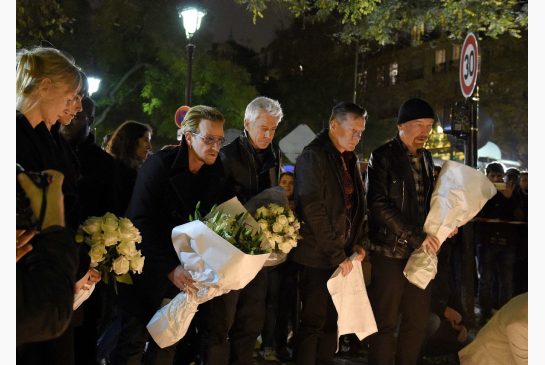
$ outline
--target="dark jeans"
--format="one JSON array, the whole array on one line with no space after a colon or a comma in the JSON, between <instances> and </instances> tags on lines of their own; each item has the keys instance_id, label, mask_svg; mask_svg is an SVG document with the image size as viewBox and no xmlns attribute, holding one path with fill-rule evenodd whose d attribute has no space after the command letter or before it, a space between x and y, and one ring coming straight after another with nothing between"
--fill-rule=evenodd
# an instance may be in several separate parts
<instances>
[{"instance_id":1,"label":"dark jeans","mask_svg":"<svg viewBox=\"0 0 545 365\"><path fill-rule=\"evenodd\" d=\"M506 303L513 295L513 280L515 260L515 249L513 246L496 244L489 243L481 244L477 247L478 253L479 287L479 302L483 319L488 319L491 315L492 307L498 309ZM497 282L497 299L493 295L493 286L495 279Z\"/></svg>"},{"instance_id":2,"label":"dark jeans","mask_svg":"<svg viewBox=\"0 0 545 365\"><path fill-rule=\"evenodd\" d=\"M368 362L372 365L393 365L395 360L396 365L416 365L425 336L430 308L432 282L423 290L410 283L402 273L408 259L393 259L374 253L371 258L372 268L372 281L369 290L369 297L379 332L369 336L370 349ZM398 322L399 315L402 315L397 340L395 334Z\"/></svg>"},{"instance_id":3,"label":"dark jeans","mask_svg":"<svg viewBox=\"0 0 545 365\"><path fill-rule=\"evenodd\" d=\"M268 268L267 296L266 297L266 311L264 324L262 332L262 348L268 347L274 349L276 345L275 340L275 334L279 308L279 301L282 277L282 264L277 266Z\"/></svg>"},{"instance_id":4,"label":"dark jeans","mask_svg":"<svg viewBox=\"0 0 545 365\"><path fill-rule=\"evenodd\" d=\"M230 362L233 365L248 365L252 363L253 359L253 351L256 340L262 330L265 316L268 268L263 268L247 286L240 290L237 305L235 317L229 336L231 345Z\"/></svg>"},{"instance_id":5,"label":"dark jeans","mask_svg":"<svg viewBox=\"0 0 545 365\"><path fill-rule=\"evenodd\" d=\"M336 268L330 269L322 269L299 265L300 277L299 287L302 304L301 321L296 340L296 363L299 365L328 365L333 364L333 359L337 344L337 313L330 295L327 288L327 281L331 276Z\"/></svg>"}]
</instances>

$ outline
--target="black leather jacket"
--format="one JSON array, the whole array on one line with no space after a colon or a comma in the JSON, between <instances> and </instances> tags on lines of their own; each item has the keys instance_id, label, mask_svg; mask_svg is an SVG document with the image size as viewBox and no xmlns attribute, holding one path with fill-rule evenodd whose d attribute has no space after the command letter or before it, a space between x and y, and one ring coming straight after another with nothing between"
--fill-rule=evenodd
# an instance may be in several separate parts
<instances>
[{"instance_id":1,"label":"black leather jacket","mask_svg":"<svg viewBox=\"0 0 545 365\"><path fill-rule=\"evenodd\" d=\"M366 183L368 184L368 190L367 201L369 209L369 229L370 249L389 257L400 258L407 258L415 248L420 247L426 235L423 231L423 227L429 208L433 186L433 160L429 151L423 150L424 163L423 167L425 199L426 204L423 216L419 213L415 183L409 158L400 138L398 136L374 151L371 155L368 166Z\"/></svg>"},{"instance_id":2,"label":"black leather jacket","mask_svg":"<svg viewBox=\"0 0 545 365\"><path fill-rule=\"evenodd\" d=\"M248 200L265 189L278 185L278 181L280 165L280 154L278 146L273 142L263 151L257 152L252 146L245 132L229 144L223 147L220 152L220 156L227 178L227 182L234 190L237 197L243 205ZM257 156L260 155L261 159Z\"/></svg>"},{"instance_id":3,"label":"black leather jacket","mask_svg":"<svg viewBox=\"0 0 545 365\"><path fill-rule=\"evenodd\" d=\"M319 268L333 268L337 266L352 253L355 244L363 246L365 214L366 209L362 177L355 153L348 166L354 181L354 191L351 217L347 215L344 197L343 178L343 159L341 154L333 145L328 135L328 129L324 129L318 135L304 150L297 160L296 167L295 190L295 203L297 214L302 223L300 231L302 238L290 253L290 258L294 261L307 266Z\"/></svg>"}]
</instances>

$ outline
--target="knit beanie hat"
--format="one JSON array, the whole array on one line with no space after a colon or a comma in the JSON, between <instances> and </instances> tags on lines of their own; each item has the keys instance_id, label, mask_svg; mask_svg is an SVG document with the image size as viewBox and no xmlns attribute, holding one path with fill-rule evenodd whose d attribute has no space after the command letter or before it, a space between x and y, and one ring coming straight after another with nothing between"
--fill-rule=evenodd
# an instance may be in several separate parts
<instances>
[{"instance_id":1,"label":"knit beanie hat","mask_svg":"<svg viewBox=\"0 0 545 365\"><path fill-rule=\"evenodd\" d=\"M417 98L413 98L404 102L399 109L398 118L397 124L400 124L417 119L428 118L435 119L435 114L431 106L425 101L421 99Z\"/></svg>"}]
</instances>

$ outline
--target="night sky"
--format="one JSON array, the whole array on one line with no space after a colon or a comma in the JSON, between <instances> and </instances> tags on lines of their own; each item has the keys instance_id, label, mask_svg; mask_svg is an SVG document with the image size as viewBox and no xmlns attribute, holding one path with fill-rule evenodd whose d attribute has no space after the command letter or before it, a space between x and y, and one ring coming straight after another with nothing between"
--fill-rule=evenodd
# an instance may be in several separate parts
<instances>
[{"instance_id":1,"label":"night sky","mask_svg":"<svg viewBox=\"0 0 545 365\"><path fill-rule=\"evenodd\" d=\"M277 4L272 4L265 10L263 18L258 18L255 25L253 24L252 15L244 6L236 4L233 0L203 0L199 3L206 9L207 13L201 24L201 31L206 32L211 34L214 42L223 42L229 39L231 34L236 42L247 47L258 51L263 47L267 46L274 38L275 30L285 28L290 25L292 18L289 11ZM183 1L182 4L194 4L195 2L187 1Z\"/></svg>"}]
</instances>

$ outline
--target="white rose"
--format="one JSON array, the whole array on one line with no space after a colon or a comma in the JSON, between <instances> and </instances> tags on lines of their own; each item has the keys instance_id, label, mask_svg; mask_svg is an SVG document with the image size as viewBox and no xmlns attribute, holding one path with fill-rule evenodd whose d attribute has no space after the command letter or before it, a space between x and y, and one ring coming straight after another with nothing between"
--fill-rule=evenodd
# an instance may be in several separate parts
<instances>
[{"instance_id":1,"label":"white rose","mask_svg":"<svg viewBox=\"0 0 545 365\"><path fill-rule=\"evenodd\" d=\"M91 259L91 265L99 263L104 260L104 256L106 255L107 251L105 247L102 245L98 244L92 246L89 252L89 255Z\"/></svg>"},{"instance_id":2,"label":"white rose","mask_svg":"<svg viewBox=\"0 0 545 365\"><path fill-rule=\"evenodd\" d=\"M127 218L121 217L118 222L120 230L121 229L131 230L134 226L131 220Z\"/></svg>"},{"instance_id":3,"label":"white rose","mask_svg":"<svg viewBox=\"0 0 545 365\"><path fill-rule=\"evenodd\" d=\"M275 222L272 227L272 231L275 233L278 233L282 231L283 227L282 225L277 222Z\"/></svg>"},{"instance_id":4,"label":"white rose","mask_svg":"<svg viewBox=\"0 0 545 365\"><path fill-rule=\"evenodd\" d=\"M268 224L266 220L262 219L260 219L257 223L259 224L262 230L267 230L268 226Z\"/></svg>"},{"instance_id":5,"label":"white rose","mask_svg":"<svg viewBox=\"0 0 545 365\"><path fill-rule=\"evenodd\" d=\"M271 240L277 244L279 244L283 241L283 237L277 234L273 234L271 238Z\"/></svg>"},{"instance_id":6,"label":"white rose","mask_svg":"<svg viewBox=\"0 0 545 365\"><path fill-rule=\"evenodd\" d=\"M101 226L103 231L110 231L117 230L118 226L118 219L114 214L110 213L106 213L102 218Z\"/></svg>"},{"instance_id":7,"label":"white rose","mask_svg":"<svg viewBox=\"0 0 545 365\"><path fill-rule=\"evenodd\" d=\"M118 230L106 231L106 229L103 235L104 245L108 247L108 246L112 246L116 244L119 240Z\"/></svg>"},{"instance_id":8,"label":"white rose","mask_svg":"<svg viewBox=\"0 0 545 365\"><path fill-rule=\"evenodd\" d=\"M133 272L138 273L142 273L145 257L141 255L140 251L137 251L135 255L131 257L130 258L130 268Z\"/></svg>"},{"instance_id":9,"label":"white rose","mask_svg":"<svg viewBox=\"0 0 545 365\"><path fill-rule=\"evenodd\" d=\"M284 213L284 208L281 206L275 204L274 207L271 207L271 211L272 211L274 215L279 215Z\"/></svg>"},{"instance_id":10,"label":"white rose","mask_svg":"<svg viewBox=\"0 0 545 365\"><path fill-rule=\"evenodd\" d=\"M295 217L292 210L290 209L289 208L288 217L288 222L291 223L295 221Z\"/></svg>"},{"instance_id":11,"label":"white rose","mask_svg":"<svg viewBox=\"0 0 545 365\"><path fill-rule=\"evenodd\" d=\"M293 224L294 229L297 231L300 229L300 223L296 220Z\"/></svg>"},{"instance_id":12,"label":"white rose","mask_svg":"<svg viewBox=\"0 0 545 365\"><path fill-rule=\"evenodd\" d=\"M292 248L292 245L288 242L283 242L279 244L278 247L283 253L289 253Z\"/></svg>"},{"instance_id":13,"label":"white rose","mask_svg":"<svg viewBox=\"0 0 545 365\"><path fill-rule=\"evenodd\" d=\"M265 218L269 216L269 212L267 208L263 207L259 207L256 212L256 216Z\"/></svg>"},{"instance_id":14,"label":"white rose","mask_svg":"<svg viewBox=\"0 0 545 365\"><path fill-rule=\"evenodd\" d=\"M96 232L90 237L91 241L91 244L94 245L104 245L104 238L102 233L100 232Z\"/></svg>"},{"instance_id":15,"label":"white rose","mask_svg":"<svg viewBox=\"0 0 545 365\"><path fill-rule=\"evenodd\" d=\"M295 233L295 228L293 226L289 226L287 229L287 233L289 236L293 236Z\"/></svg>"},{"instance_id":16,"label":"white rose","mask_svg":"<svg viewBox=\"0 0 545 365\"><path fill-rule=\"evenodd\" d=\"M99 217L90 217L83 223L82 228L85 232L91 235L95 234L101 230L101 225L102 219Z\"/></svg>"},{"instance_id":17,"label":"white rose","mask_svg":"<svg viewBox=\"0 0 545 365\"><path fill-rule=\"evenodd\" d=\"M134 241L122 241L116 248L117 252L120 254L124 256L129 257L136 255L138 251L137 252L136 247Z\"/></svg>"},{"instance_id":18,"label":"white rose","mask_svg":"<svg viewBox=\"0 0 545 365\"><path fill-rule=\"evenodd\" d=\"M114 272L118 275L122 275L127 273L129 271L130 263L128 259L123 256L119 256L118 258L113 261L112 268Z\"/></svg>"},{"instance_id":19,"label":"white rose","mask_svg":"<svg viewBox=\"0 0 545 365\"><path fill-rule=\"evenodd\" d=\"M283 226L286 226L288 223L288 219L285 215L281 215L277 217L276 221Z\"/></svg>"}]
</instances>

